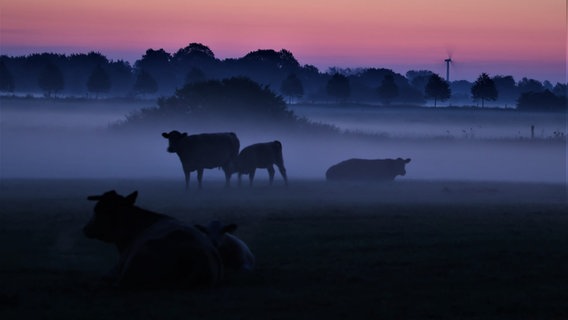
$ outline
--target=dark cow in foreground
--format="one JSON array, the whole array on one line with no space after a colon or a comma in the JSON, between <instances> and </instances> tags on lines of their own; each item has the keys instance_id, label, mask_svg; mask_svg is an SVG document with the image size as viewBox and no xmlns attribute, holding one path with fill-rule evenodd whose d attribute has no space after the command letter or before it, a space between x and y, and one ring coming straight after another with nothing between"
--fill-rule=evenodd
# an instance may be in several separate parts
<instances>
[{"instance_id":1,"label":"dark cow in foreground","mask_svg":"<svg viewBox=\"0 0 568 320\"><path fill-rule=\"evenodd\" d=\"M86 237L99 240L117 245L119 255L119 260L117 265L107 277L113 284L123 288L185 288L199 286L210 286L217 283L222 279L223 271L222 261L217 250L206 236L194 227L186 225L171 217L146 210L134 205L137 195L137 191L125 197L118 194L114 191L109 191L101 195L89 196L88 200L97 201L92 219L87 223L83 230Z\"/></svg>"},{"instance_id":2,"label":"dark cow in foreground","mask_svg":"<svg viewBox=\"0 0 568 320\"><path fill-rule=\"evenodd\" d=\"M275 171L273 167L274 163L278 167L279 171L283 178L286 185L288 184L286 171L284 164L282 153L282 144L278 141L272 141L274 142L259 143L248 146L241 151L238 156L236 162L236 171L238 174L239 186L241 183L241 177L244 173L249 175L249 184L252 186L255 174L257 168L267 169L269 174L269 183L272 185L274 178Z\"/></svg>"},{"instance_id":3,"label":"dark cow in foreground","mask_svg":"<svg viewBox=\"0 0 568 320\"><path fill-rule=\"evenodd\" d=\"M246 271L250 271L254 268L255 262L255 258L248 246L240 239L232 234L237 228L236 224L223 225L220 221L214 220L207 225L209 226L195 225L195 227L207 235L213 244L217 249L222 259L224 268L231 270L238 271L242 270Z\"/></svg>"},{"instance_id":4,"label":"dark cow in foreground","mask_svg":"<svg viewBox=\"0 0 568 320\"><path fill-rule=\"evenodd\" d=\"M396 159L351 159L344 161L332 166L327 170L326 175L327 180L353 180L376 181L393 181L397 175L403 176L406 174L405 165L411 161L411 159L406 159L398 158Z\"/></svg>"},{"instance_id":5,"label":"dark cow in foreground","mask_svg":"<svg viewBox=\"0 0 568 320\"><path fill-rule=\"evenodd\" d=\"M217 133L189 135L175 130L168 133L162 133L162 136L169 140L168 152L175 153L179 156L183 169L185 175L186 189L189 188L190 172L197 170L198 187L202 187L203 170L219 167L224 170L226 181L226 186L229 186L231 174L240 148L240 143L235 133Z\"/></svg>"}]
</instances>

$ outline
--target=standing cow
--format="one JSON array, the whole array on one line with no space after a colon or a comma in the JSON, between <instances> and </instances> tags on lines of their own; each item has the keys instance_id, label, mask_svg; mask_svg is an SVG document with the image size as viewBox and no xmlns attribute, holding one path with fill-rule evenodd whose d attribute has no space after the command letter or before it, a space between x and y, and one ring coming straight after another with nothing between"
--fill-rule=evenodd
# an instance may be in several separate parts
<instances>
[{"instance_id":1,"label":"standing cow","mask_svg":"<svg viewBox=\"0 0 568 320\"><path fill-rule=\"evenodd\" d=\"M251 251L245 242L232 234L237 228L236 224L223 225L220 221L216 220L210 222L207 226L195 225L195 227L207 235L213 244L217 249L222 259L224 268L236 271L252 271L255 264L255 258Z\"/></svg>"},{"instance_id":2,"label":"standing cow","mask_svg":"<svg viewBox=\"0 0 568 320\"><path fill-rule=\"evenodd\" d=\"M275 171L273 167L274 163L278 167L279 171L283 178L286 185L288 184L287 176L282 154L282 144L278 141L272 141L274 142L259 143L248 146L241 151L238 156L236 162L236 171L238 174L239 186L241 183L241 177L244 173L249 175L249 185L252 186L255 174L257 168L267 169L269 176L269 183L272 185L274 178Z\"/></svg>"},{"instance_id":3,"label":"standing cow","mask_svg":"<svg viewBox=\"0 0 568 320\"><path fill-rule=\"evenodd\" d=\"M171 153L175 153L179 156L183 169L185 175L186 189L189 189L190 172L197 170L198 187L202 187L203 170L219 167L224 170L226 181L226 186L229 186L231 175L240 147L240 143L235 133L218 133L189 135L175 130L168 133L162 133L163 137L169 140L167 151Z\"/></svg>"},{"instance_id":4,"label":"standing cow","mask_svg":"<svg viewBox=\"0 0 568 320\"><path fill-rule=\"evenodd\" d=\"M128 288L138 288L177 287L184 288L196 286L210 286L216 284L222 279L223 271L222 261L217 250L206 236L194 227L186 225L175 219L162 214L155 213L138 207L134 205L137 195L137 191L125 197L112 190L101 195L89 196L88 200L97 201L92 219L87 223L83 230L87 237L115 244L119 253L119 262L107 278L119 287Z\"/></svg>"},{"instance_id":5,"label":"standing cow","mask_svg":"<svg viewBox=\"0 0 568 320\"><path fill-rule=\"evenodd\" d=\"M326 175L327 180L353 180L376 181L393 181L397 175L403 176L406 174L405 165L411 161L411 159L406 159L398 158L396 159L351 159L344 161L332 166L327 170Z\"/></svg>"}]
</instances>

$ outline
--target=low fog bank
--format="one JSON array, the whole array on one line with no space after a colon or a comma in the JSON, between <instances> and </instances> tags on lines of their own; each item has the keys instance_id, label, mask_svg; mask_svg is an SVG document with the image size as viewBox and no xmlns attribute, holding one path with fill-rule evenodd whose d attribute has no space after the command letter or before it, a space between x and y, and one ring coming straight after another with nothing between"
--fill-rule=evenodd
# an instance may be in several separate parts
<instances>
[{"instance_id":1,"label":"low fog bank","mask_svg":"<svg viewBox=\"0 0 568 320\"><path fill-rule=\"evenodd\" d=\"M565 114L533 114L496 111L446 110L336 109L326 110L324 106L301 109L310 120L321 120L324 115L331 124L338 125L339 121L349 121L351 128L366 133L374 133L368 128L378 128L391 133L384 135L340 134L326 127L304 129L300 126L292 129L264 124L246 125L241 121L233 121L210 123L204 122L191 126L153 123L149 126L132 129L120 129L109 125L126 118L127 110L134 110L141 102L115 106L106 102L89 102L76 108L66 102L55 101L53 105L0 107L0 178L159 178L184 180L178 155L166 153L167 141L160 133L176 129L190 133L233 131L239 136L242 148L253 143L280 140L283 145L284 160L291 180L300 179L325 180L325 172L331 165L350 158L412 158L407 167L407 175L396 180L528 181L566 184L566 165L567 153L565 136L550 136L554 130L565 133L566 118ZM481 126L506 129L527 127L530 123L535 123L537 136L533 139L522 137L512 138L503 132L495 130L490 140L473 135L440 136L434 129ZM222 170L213 169L205 171L204 180L223 180ZM256 179L259 184L267 184L267 170L258 170ZM192 173L192 186L196 183L196 174ZM276 183L281 183L281 178L277 172ZM301 115L300 107L296 106L294 110Z\"/></svg>"},{"instance_id":2,"label":"low fog bank","mask_svg":"<svg viewBox=\"0 0 568 320\"><path fill-rule=\"evenodd\" d=\"M259 131L236 130L242 148L253 143L280 140L283 145L284 158L290 179L325 179L325 172L331 165L350 158L411 158L412 162L407 165L407 175L396 180L460 180L483 181L517 181L559 183L566 183L566 146L564 142L550 140L490 141L463 139L391 139L367 137L358 138L353 135L305 135L265 130ZM177 155L166 152L167 140L160 136L162 132L179 128L155 128L126 133L94 128L83 128L79 130L71 128L37 128L33 130L8 128L2 128L0 154L0 178L162 178L183 180L181 165ZM205 170L204 181L223 179L222 170ZM256 180L260 184L267 184L267 170L258 170ZM209 131L197 128L195 132L188 130L190 134ZM196 174L192 173L192 185L196 184ZM277 172L276 183L281 183L281 178ZM210 131L231 131L219 128Z\"/></svg>"}]
</instances>

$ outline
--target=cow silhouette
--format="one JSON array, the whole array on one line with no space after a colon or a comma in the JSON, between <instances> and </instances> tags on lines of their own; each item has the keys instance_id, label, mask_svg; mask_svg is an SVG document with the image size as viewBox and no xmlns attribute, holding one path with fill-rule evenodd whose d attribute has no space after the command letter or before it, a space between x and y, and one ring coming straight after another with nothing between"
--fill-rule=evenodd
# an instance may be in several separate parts
<instances>
[{"instance_id":1,"label":"cow silhouette","mask_svg":"<svg viewBox=\"0 0 568 320\"><path fill-rule=\"evenodd\" d=\"M189 288L199 286L211 286L221 281L223 274L222 261L217 250L206 236L202 232L171 217L134 206L138 193L134 192L127 196L120 195L113 190L100 195L89 196L88 200L97 201L94 210L94 215L85 226L83 230L87 238L96 239L116 245L119 253L119 260L116 266L106 277L112 284L122 288Z\"/></svg>"},{"instance_id":2,"label":"cow silhouette","mask_svg":"<svg viewBox=\"0 0 568 320\"><path fill-rule=\"evenodd\" d=\"M267 169L269 176L269 183L272 185L274 178L275 171L273 165L277 166L283 178L286 185L288 184L287 174L284 165L281 142L276 140L277 141L263 143L259 143L248 146L241 151L238 156L236 162L236 171L238 175L239 186L241 183L241 178L243 174L249 174L249 185L252 186L255 174L257 168L263 169Z\"/></svg>"},{"instance_id":3,"label":"cow silhouette","mask_svg":"<svg viewBox=\"0 0 568 320\"><path fill-rule=\"evenodd\" d=\"M198 187L202 188L203 169L222 168L225 174L226 186L229 186L232 171L234 170L235 162L237 156L240 148L240 143L235 133L214 133L189 135L175 130L168 133L162 133L163 137L169 140L167 151L178 155L181 162L185 177L186 189L189 189L190 173L197 170Z\"/></svg>"},{"instance_id":4,"label":"cow silhouette","mask_svg":"<svg viewBox=\"0 0 568 320\"><path fill-rule=\"evenodd\" d=\"M395 159L358 159L354 158L352 159L346 160L330 167L326 172L326 176L327 180L344 181L352 180L365 181L393 181L397 175L404 176L406 173L405 165L412 160L399 158Z\"/></svg>"},{"instance_id":5,"label":"cow silhouette","mask_svg":"<svg viewBox=\"0 0 568 320\"><path fill-rule=\"evenodd\" d=\"M225 269L237 271L250 271L254 268L255 262L255 258L251 251L245 242L240 239L233 234L237 228L236 224L223 225L220 221L216 220L210 222L207 226L195 225L195 227L207 235L219 252Z\"/></svg>"}]
</instances>

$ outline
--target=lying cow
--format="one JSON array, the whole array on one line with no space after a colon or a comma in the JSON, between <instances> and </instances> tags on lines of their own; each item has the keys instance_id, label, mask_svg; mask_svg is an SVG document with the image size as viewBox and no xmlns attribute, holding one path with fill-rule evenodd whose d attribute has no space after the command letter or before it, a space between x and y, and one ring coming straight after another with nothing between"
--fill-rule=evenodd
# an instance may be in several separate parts
<instances>
[{"instance_id":1,"label":"lying cow","mask_svg":"<svg viewBox=\"0 0 568 320\"><path fill-rule=\"evenodd\" d=\"M252 186L255 174L257 168L267 169L269 176L269 183L272 185L274 178L275 171L273 167L274 163L278 167L279 171L283 178L286 185L288 184L286 171L284 164L282 153L282 144L278 141L272 141L274 142L259 143L248 146L241 151L238 156L236 162L236 171L238 175L239 186L241 183L241 177L244 173L249 175L249 185Z\"/></svg>"},{"instance_id":2,"label":"lying cow","mask_svg":"<svg viewBox=\"0 0 568 320\"><path fill-rule=\"evenodd\" d=\"M137 195L137 191L125 197L112 190L101 195L89 196L88 200L97 201L94 210L95 214L86 225L83 230L86 237L99 240L117 245L120 258L117 265L106 278L119 287L132 288L148 287L152 288L161 287L179 287L184 288L196 286L210 286L216 284L222 279L223 271L222 261L217 250L203 233L191 226L186 225L175 219L162 214L155 213L138 207L134 205Z\"/></svg>"},{"instance_id":3,"label":"lying cow","mask_svg":"<svg viewBox=\"0 0 568 320\"><path fill-rule=\"evenodd\" d=\"M234 164L240 148L240 143L235 133L218 133L189 135L175 130L168 133L162 133L162 136L169 140L168 152L177 154L181 161L185 177L186 189L189 188L190 172L197 171L198 187L202 187L203 170L220 167L224 170L226 181L226 186L230 184L230 179Z\"/></svg>"},{"instance_id":4,"label":"lying cow","mask_svg":"<svg viewBox=\"0 0 568 320\"><path fill-rule=\"evenodd\" d=\"M378 181L393 181L397 175L403 176L406 174L405 165L411 161L411 159L406 159L398 158L396 159L351 159L344 161L332 166L327 170L326 175L327 180L355 180Z\"/></svg>"},{"instance_id":5,"label":"lying cow","mask_svg":"<svg viewBox=\"0 0 568 320\"><path fill-rule=\"evenodd\" d=\"M255 258L246 243L232 234L236 230L237 226L236 224L223 225L220 221L215 220L210 222L207 227L200 225L195 225L195 227L207 235L219 252L225 269L239 271L241 270L250 271L254 268L255 262Z\"/></svg>"}]
</instances>

